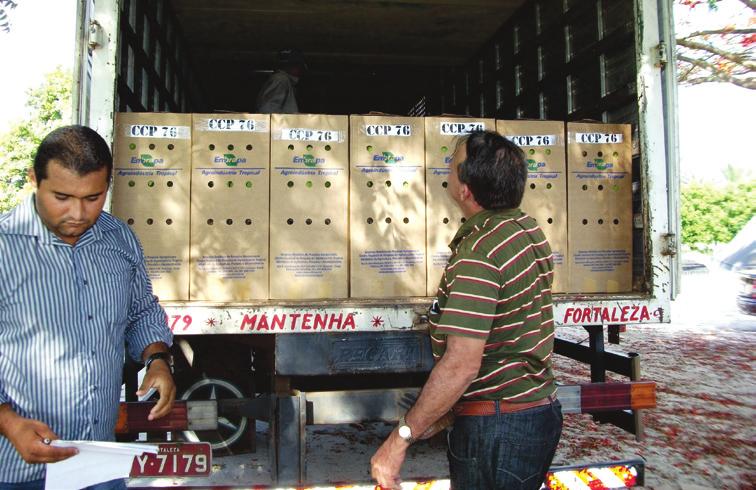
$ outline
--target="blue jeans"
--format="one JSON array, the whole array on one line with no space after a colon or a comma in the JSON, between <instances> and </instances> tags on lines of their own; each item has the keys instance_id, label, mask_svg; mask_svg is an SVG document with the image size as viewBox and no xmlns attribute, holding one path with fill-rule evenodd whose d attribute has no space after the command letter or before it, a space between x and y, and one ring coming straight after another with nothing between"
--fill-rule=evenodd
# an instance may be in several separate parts
<instances>
[{"instance_id":1,"label":"blue jeans","mask_svg":"<svg viewBox=\"0 0 756 490\"><path fill-rule=\"evenodd\" d=\"M500 413L497 406L497 414L488 416L457 416L452 429L448 434L448 458L450 466L451 488L457 490L487 490L500 489L537 490L543 482L555 453L561 434L563 420L560 401L556 400L549 404L513 413Z\"/></svg>"},{"instance_id":2,"label":"blue jeans","mask_svg":"<svg viewBox=\"0 0 756 490\"><path fill-rule=\"evenodd\" d=\"M45 479L27 482L15 483L6 483L0 482L0 490L44 490L45 486ZM118 479L86 487L85 490L126 490L126 481L122 479ZM63 489L68 488L64 482L60 482L60 485L51 484L51 489Z\"/></svg>"}]
</instances>

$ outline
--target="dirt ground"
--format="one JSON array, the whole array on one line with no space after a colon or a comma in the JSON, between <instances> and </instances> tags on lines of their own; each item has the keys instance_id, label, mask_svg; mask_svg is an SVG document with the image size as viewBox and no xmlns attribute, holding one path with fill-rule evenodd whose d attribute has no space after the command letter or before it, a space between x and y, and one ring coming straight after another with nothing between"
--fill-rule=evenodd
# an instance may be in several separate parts
<instances>
[{"instance_id":1,"label":"dirt ground","mask_svg":"<svg viewBox=\"0 0 756 490\"><path fill-rule=\"evenodd\" d=\"M642 414L646 432L645 439L639 442L631 435L613 426L596 424L588 415L570 415L565 417L565 428L554 464L573 463L641 457L646 461L646 489L688 489L692 488L747 489L756 488L756 380L754 369L756 336L753 331L713 329L674 325L665 327L649 326L631 326L622 336L622 345L610 347L619 351L641 353L642 378L657 382L657 407ZM557 368L562 383L577 382L589 375L586 366L558 357ZM588 338L583 329L565 328L560 330L560 336L577 340Z\"/></svg>"}]
</instances>

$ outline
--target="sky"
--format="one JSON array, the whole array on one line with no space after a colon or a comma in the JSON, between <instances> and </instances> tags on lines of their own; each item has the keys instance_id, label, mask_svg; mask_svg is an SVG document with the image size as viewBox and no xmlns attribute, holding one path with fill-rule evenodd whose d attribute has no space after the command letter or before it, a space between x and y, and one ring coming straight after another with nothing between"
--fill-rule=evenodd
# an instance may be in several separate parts
<instances>
[{"instance_id":1,"label":"sky","mask_svg":"<svg viewBox=\"0 0 756 490\"><path fill-rule=\"evenodd\" d=\"M754 168L756 145L753 128L756 111L756 90L747 90L727 84L706 84L692 87L679 87L679 115L681 174L683 181L698 180L724 182L723 170L728 164L744 168ZM14 121L22 119L25 115L26 90L40 85L44 75L59 65L71 69L74 60L76 0L18 0L18 7L10 12L11 34L0 33L0 57L4 71L0 78L0 132L6 131ZM679 33L705 25L720 25L729 21L742 10L742 3L730 0L733 10L727 8L727 2L718 12L711 12L703 5L690 9L676 9Z\"/></svg>"}]
</instances>

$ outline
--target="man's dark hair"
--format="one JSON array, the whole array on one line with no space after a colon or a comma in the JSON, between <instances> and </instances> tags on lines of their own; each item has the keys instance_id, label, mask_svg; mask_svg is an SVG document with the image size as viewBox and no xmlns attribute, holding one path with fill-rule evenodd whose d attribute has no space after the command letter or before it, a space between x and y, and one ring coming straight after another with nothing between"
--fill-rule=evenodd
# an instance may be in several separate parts
<instances>
[{"instance_id":1,"label":"man's dark hair","mask_svg":"<svg viewBox=\"0 0 756 490\"><path fill-rule=\"evenodd\" d=\"M523 151L516 145L496 132L490 131L475 131L466 136L459 142L458 147L464 144L466 151L466 159L458 167L458 176L461 182L469 187L477 203L485 209L502 209L519 207L523 196L527 175L527 164Z\"/></svg>"},{"instance_id":2,"label":"man's dark hair","mask_svg":"<svg viewBox=\"0 0 756 490\"><path fill-rule=\"evenodd\" d=\"M109 183L112 174L113 162L112 155L106 142L99 134L90 128L78 125L72 125L58 128L47 135L39 145L34 161L34 173L38 183L47 178L47 168L50 160L54 160L62 166L82 176L107 167L107 178Z\"/></svg>"}]
</instances>

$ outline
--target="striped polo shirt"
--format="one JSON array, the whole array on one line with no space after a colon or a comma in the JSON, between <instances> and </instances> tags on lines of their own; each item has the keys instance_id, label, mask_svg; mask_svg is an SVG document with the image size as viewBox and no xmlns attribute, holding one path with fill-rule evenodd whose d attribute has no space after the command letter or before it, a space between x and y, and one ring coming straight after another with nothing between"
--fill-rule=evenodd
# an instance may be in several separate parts
<instances>
[{"instance_id":1,"label":"striped polo shirt","mask_svg":"<svg viewBox=\"0 0 756 490\"><path fill-rule=\"evenodd\" d=\"M554 393L556 389L552 369L554 329L551 289L553 270L551 249L543 233L533 218L517 209L480 211L463 224L450 244L452 253L441 280L437 296L438 305L430 313L430 332L434 357L438 359L445 353L447 336L455 335L486 340L480 371L462 396L466 400L504 400L512 402L528 402L542 399Z\"/></svg>"},{"instance_id":2,"label":"striped polo shirt","mask_svg":"<svg viewBox=\"0 0 756 490\"><path fill-rule=\"evenodd\" d=\"M0 218L0 403L9 403L14 411L22 416L43 421L63 440L113 440L117 416L125 348L133 359L141 361L142 352L149 344L160 341L170 345L172 337L164 311L153 294L145 269L140 244L126 224L103 212L94 225L81 236L73 247L46 229L35 208L33 195L21 204ZM7 439L0 435L0 482L24 482L44 478L46 465L25 463Z\"/></svg>"}]
</instances>

